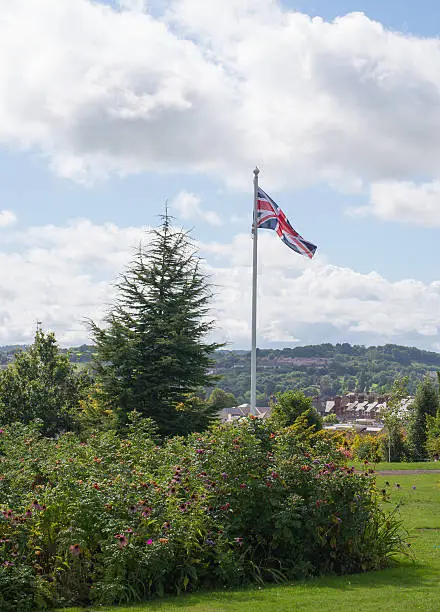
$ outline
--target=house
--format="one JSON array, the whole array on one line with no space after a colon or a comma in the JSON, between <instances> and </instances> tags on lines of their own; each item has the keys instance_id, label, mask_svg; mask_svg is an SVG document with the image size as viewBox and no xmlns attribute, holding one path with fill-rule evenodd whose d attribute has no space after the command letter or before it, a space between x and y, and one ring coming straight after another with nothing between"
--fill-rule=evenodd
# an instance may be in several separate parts
<instances>
[{"instance_id":1,"label":"house","mask_svg":"<svg viewBox=\"0 0 440 612\"><path fill-rule=\"evenodd\" d=\"M243 404L236 407L226 408L222 409L219 413L219 415L221 422L230 422L250 415L250 404ZM257 412L255 416L262 419L266 418L270 415L271 411L271 407L257 407L256 410Z\"/></svg>"}]
</instances>

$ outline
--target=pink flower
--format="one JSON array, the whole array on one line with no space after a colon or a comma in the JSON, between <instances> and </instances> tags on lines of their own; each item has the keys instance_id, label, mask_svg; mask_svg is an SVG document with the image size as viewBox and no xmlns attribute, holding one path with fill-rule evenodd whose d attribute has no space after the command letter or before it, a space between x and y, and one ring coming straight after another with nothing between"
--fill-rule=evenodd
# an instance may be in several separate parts
<instances>
[{"instance_id":1,"label":"pink flower","mask_svg":"<svg viewBox=\"0 0 440 612\"><path fill-rule=\"evenodd\" d=\"M79 544L74 544L69 547L70 553L75 556L77 556L80 554L81 550Z\"/></svg>"},{"instance_id":2,"label":"pink flower","mask_svg":"<svg viewBox=\"0 0 440 612\"><path fill-rule=\"evenodd\" d=\"M153 544L153 540L151 538L147 540L146 543L147 545L151 545Z\"/></svg>"},{"instance_id":3,"label":"pink flower","mask_svg":"<svg viewBox=\"0 0 440 612\"><path fill-rule=\"evenodd\" d=\"M116 534L114 537L118 540L120 549L121 548L124 548L128 543L128 541L124 534Z\"/></svg>"}]
</instances>

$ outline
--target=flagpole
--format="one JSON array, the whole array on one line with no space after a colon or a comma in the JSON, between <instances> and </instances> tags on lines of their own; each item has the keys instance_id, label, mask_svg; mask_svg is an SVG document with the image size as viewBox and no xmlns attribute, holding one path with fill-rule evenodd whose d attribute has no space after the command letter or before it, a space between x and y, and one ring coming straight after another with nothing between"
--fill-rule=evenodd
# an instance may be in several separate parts
<instances>
[{"instance_id":1,"label":"flagpole","mask_svg":"<svg viewBox=\"0 0 440 612\"><path fill-rule=\"evenodd\" d=\"M251 407L250 411L252 415L256 415L256 351L257 311L257 242L258 238L257 221L258 182L259 169L256 167L254 171L254 197L253 220L252 232L253 236L253 257L252 280L252 323L251 356Z\"/></svg>"}]
</instances>

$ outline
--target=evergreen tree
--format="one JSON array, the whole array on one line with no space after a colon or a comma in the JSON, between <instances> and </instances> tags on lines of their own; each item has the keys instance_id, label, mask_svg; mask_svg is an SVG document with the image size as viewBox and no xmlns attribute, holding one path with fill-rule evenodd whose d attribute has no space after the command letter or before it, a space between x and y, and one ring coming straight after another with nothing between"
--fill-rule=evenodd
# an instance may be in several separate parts
<instances>
[{"instance_id":1,"label":"evergreen tree","mask_svg":"<svg viewBox=\"0 0 440 612\"><path fill-rule=\"evenodd\" d=\"M435 417L439 406L439 401L438 392L431 378L427 376L420 383L417 388L408 430L408 439L410 450L414 460L422 460L426 458L427 454L426 444L427 438L427 416Z\"/></svg>"},{"instance_id":2,"label":"evergreen tree","mask_svg":"<svg viewBox=\"0 0 440 612\"><path fill-rule=\"evenodd\" d=\"M42 432L47 435L53 435L62 431L77 428L81 400L85 398L92 382L85 371L78 372L74 365L70 363L68 356L60 354L54 334L37 331L34 342L28 349L17 354L13 363L0 372L0 425L18 421L26 423L39 418L43 423Z\"/></svg>"},{"instance_id":3,"label":"evergreen tree","mask_svg":"<svg viewBox=\"0 0 440 612\"><path fill-rule=\"evenodd\" d=\"M213 322L208 319L208 305L211 294L206 278L200 269L200 260L193 247L188 233L173 230L170 225L170 218L166 212L160 227L150 231L151 240L148 247L140 245L133 260L117 285L118 294L115 303L105 320L106 326L102 328L91 322L91 327L96 345L95 368L98 381L108 407L116 413L121 425L125 424L129 413L134 410L156 422L160 433L167 435L186 433L192 429L207 423L214 409L205 402L193 401L193 395L201 387L212 386L216 379L208 371L213 365L212 354L221 345L205 342L206 335L212 328Z\"/></svg>"}]
</instances>

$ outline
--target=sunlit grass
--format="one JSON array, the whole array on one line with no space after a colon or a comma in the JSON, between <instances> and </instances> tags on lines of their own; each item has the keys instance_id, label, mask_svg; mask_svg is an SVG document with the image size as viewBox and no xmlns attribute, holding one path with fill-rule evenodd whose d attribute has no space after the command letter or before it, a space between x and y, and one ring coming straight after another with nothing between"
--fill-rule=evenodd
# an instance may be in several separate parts
<instances>
[{"instance_id":1,"label":"sunlit grass","mask_svg":"<svg viewBox=\"0 0 440 612\"><path fill-rule=\"evenodd\" d=\"M368 467L374 468L376 471L391 470L405 471L412 470L440 470L440 462L428 461L424 462L403 463L396 463L382 462L374 464L368 464L367 468ZM364 464L353 464L357 467L361 468L365 467Z\"/></svg>"}]
</instances>

